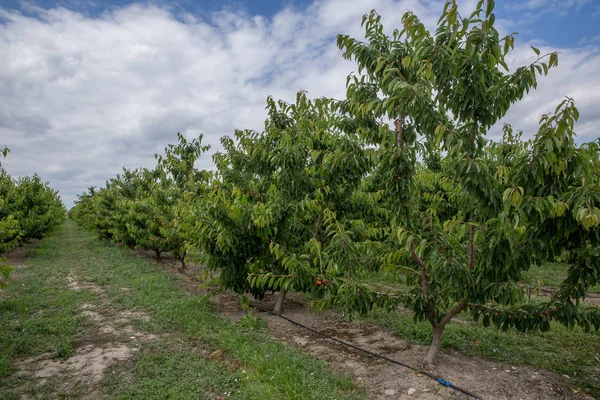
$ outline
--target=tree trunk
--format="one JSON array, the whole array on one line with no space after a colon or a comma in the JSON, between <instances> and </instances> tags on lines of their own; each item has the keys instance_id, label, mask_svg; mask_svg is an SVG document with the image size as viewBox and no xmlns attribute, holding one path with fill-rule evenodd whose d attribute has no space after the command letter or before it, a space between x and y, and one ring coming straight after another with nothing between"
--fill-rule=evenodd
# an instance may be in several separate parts
<instances>
[{"instance_id":1,"label":"tree trunk","mask_svg":"<svg viewBox=\"0 0 600 400\"><path fill-rule=\"evenodd\" d=\"M445 324L438 324L434 326L433 333L432 342L428 350L428 352L424 360L424 364L427 366L434 365L438 354L441 348L443 335Z\"/></svg>"},{"instance_id":2,"label":"tree trunk","mask_svg":"<svg viewBox=\"0 0 600 400\"><path fill-rule=\"evenodd\" d=\"M287 290L279 291L279 295L276 302L273 312L276 315L281 315L283 308L284 303L287 292Z\"/></svg>"},{"instance_id":3,"label":"tree trunk","mask_svg":"<svg viewBox=\"0 0 600 400\"><path fill-rule=\"evenodd\" d=\"M180 269L181 273L182 272L186 270L185 257L183 257L179 259L181 265L179 269Z\"/></svg>"},{"instance_id":4,"label":"tree trunk","mask_svg":"<svg viewBox=\"0 0 600 400\"><path fill-rule=\"evenodd\" d=\"M161 250L155 250L156 258L159 259L160 259L161 255Z\"/></svg>"}]
</instances>

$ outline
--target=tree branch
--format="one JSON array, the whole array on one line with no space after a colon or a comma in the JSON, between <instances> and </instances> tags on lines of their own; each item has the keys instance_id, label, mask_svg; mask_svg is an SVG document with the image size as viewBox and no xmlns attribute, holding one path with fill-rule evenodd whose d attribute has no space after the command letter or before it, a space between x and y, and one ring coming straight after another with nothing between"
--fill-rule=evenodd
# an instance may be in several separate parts
<instances>
[{"instance_id":1,"label":"tree branch","mask_svg":"<svg viewBox=\"0 0 600 400\"><path fill-rule=\"evenodd\" d=\"M463 300L451 309L442 319L439 323L439 325L444 326L455 316L462 311L463 311L467 304L465 299L463 299Z\"/></svg>"},{"instance_id":2,"label":"tree branch","mask_svg":"<svg viewBox=\"0 0 600 400\"><path fill-rule=\"evenodd\" d=\"M412 241L410 244L410 250L411 256L413 259L420 267L425 268L425 263L417 254L415 250L414 244Z\"/></svg>"},{"instance_id":3,"label":"tree branch","mask_svg":"<svg viewBox=\"0 0 600 400\"><path fill-rule=\"evenodd\" d=\"M469 242L469 259L468 264L469 270L472 270L474 262L474 225L470 225Z\"/></svg>"},{"instance_id":4,"label":"tree branch","mask_svg":"<svg viewBox=\"0 0 600 400\"><path fill-rule=\"evenodd\" d=\"M425 298L428 312L428 319L434 328L437 324L435 321L436 310L432 300L429 294L429 288L428 275L425 262L418 256L415 250L414 244L412 241L410 244L410 252L413 259L418 265L422 267L421 272L421 279L422 291Z\"/></svg>"},{"instance_id":5,"label":"tree branch","mask_svg":"<svg viewBox=\"0 0 600 400\"><path fill-rule=\"evenodd\" d=\"M313 232L313 238L317 240L319 240L319 233L321 226L321 214L319 214L316 221L315 226L315 228Z\"/></svg>"},{"instance_id":6,"label":"tree branch","mask_svg":"<svg viewBox=\"0 0 600 400\"><path fill-rule=\"evenodd\" d=\"M403 144L403 118L402 114L399 113L397 118L395 122L396 127L397 139L397 144L399 148L401 148Z\"/></svg>"}]
</instances>

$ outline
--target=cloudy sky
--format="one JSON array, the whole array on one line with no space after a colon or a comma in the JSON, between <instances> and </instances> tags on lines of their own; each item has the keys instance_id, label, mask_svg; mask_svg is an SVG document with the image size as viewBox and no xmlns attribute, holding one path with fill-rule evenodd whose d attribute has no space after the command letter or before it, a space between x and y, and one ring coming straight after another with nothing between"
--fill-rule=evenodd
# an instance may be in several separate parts
<instances>
[{"instance_id":1,"label":"cloudy sky","mask_svg":"<svg viewBox=\"0 0 600 400\"><path fill-rule=\"evenodd\" d=\"M13 177L36 172L58 189L67 207L87 186L100 186L124 167L154 166L153 154L176 140L177 131L191 137L202 133L215 150L219 148L219 138L239 128L261 129L265 116L265 99L268 94L292 102L297 91L305 90L312 96L344 97L346 77L356 66L342 58L335 44L335 34L346 33L362 39L361 16L375 8L390 31L399 26L402 14L410 9L432 28L443 7L443 0L395 0L239 1L195 0L136 2L121 0L40 0L36 1L0 0L0 147L8 146L12 152L2 164ZM520 32L509 64L515 66L531 62L536 57L528 46L533 44L545 51L560 50L559 66L540 82L539 89L513 108L504 119L530 136L535 133L540 114L551 111L564 95L574 96L582 115L577 130L580 142L597 138L600 113L600 2L596 0L496 0L498 24L503 33ZM475 0L459 0L460 10L472 10ZM211 168L212 162L208 155L198 166Z\"/></svg>"}]
</instances>

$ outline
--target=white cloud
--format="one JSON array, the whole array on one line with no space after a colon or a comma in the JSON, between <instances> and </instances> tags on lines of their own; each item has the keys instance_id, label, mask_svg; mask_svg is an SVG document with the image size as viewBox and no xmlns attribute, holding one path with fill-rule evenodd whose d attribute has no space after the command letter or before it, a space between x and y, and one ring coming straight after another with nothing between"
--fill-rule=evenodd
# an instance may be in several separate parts
<instances>
[{"instance_id":1,"label":"white cloud","mask_svg":"<svg viewBox=\"0 0 600 400\"><path fill-rule=\"evenodd\" d=\"M509 1L497 2L498 5L502 4L502 6L511 17L511 26L521 33L525 33L530 37L535 37L535 24L547 17L563 17L570 14L581 12L583 8L591 4L593 0L511 0ZM591 15L593 17L595 12L593 11Z\"/></svg>"},{"instance_id":2,"label":"white cloud","mask_svg":"<svg viewBox=\"0 0 600 400\"><path fill-rule=\"evenodd\" d=\"M88 186L101 185L123 168L154 165L153 154L175 140L178 131L190 136L205 133L205 141L218 148L221 135L231 135L236 128L261 129L265 118L265 99L268 94L292 102L298 90L307 90L310 96L344 97L346 75L357 67L343 59L335 44L335 34L344 32L362 38L361 15L375 8L382 16L387 29L398 27L404 11L412 10L432 28L442 7L442 1L344 0L319 0L305 9L285 8L272 18L254 17L230 10L199 17L149 5L134 5L108 11L94 18L62 8L45 10L30 8L27 15L0 9L0 145L7 145L12 152L3 164L12 175L38 173L60 191L67 205ZM599 48L589 46L581 49L562 49L559 68L540 82L540 89L514 108L506 118L517 128L524 128L529 136L534 132L541 112L551 111L564 95L574 95L581 108L582 122L579 127L582 139L592 139L600 116L595 105L600 98L594 91L600 71ZM533 54L524 43L514 52L513 63L531 61ZM206 156L200 167L211 167L212 161Z\"/></svg>"},{"instance_id":3,"label":"white cloud","mask_svg":"<svg viewBox=\"0 0 600 400\"><path fill-rule=\"evenodd\" d=\"M579 11L587 4L591 3L591 0L528 0L515 3L510 5L513 10L518 11L523 10L539 12L546 12L563 13L572 10Z\"/></svg>"},{"instance_id":4,"label":"white cloud","mask_svg":"<svg viewBox=\"0 0 600 400\"><path fill-rule=\"evenodd\" d=\"M597 44L600 44L600 34L596 34L598 35L588 36L582 37L577 43L578 46L585 46Z\"/></svg>"},{"instance_id":5,"label":"white cloud","mask_svg":"<svg viewBox=\"0 0 600 400\"><path fill-rule=\"evenodd\" d=\"M510 123L517 129L523 129L525 137L531 137L535 134L541 114L553 112L555 108L565 96L573 97L580 112L580 120L576 127L579 142L590 141L600 136L596 127L600 122L600 112L597 105L600 101L600 93L594 89L600 84L600 46L590 46L573 49L556 49L546 46L539 46L542 54L557 50L559 51L559 66L550 70L548 76L538 78L538 89L525 96L523 100L512 107L502 121ZM526 42L516 47L514 52L510 54L508 63L512 67L529 64L537 58ZM496 135L501 131L498 125L493 131Z\"/></svg>"}]
</instances>

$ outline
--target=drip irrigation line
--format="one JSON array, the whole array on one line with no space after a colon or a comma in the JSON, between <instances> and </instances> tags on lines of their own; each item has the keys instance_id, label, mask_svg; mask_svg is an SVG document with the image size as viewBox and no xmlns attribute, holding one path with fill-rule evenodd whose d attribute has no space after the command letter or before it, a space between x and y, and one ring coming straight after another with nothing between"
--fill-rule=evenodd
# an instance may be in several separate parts
<instances>
[{"instance_id":1,"label":"drip irrigation line","mask_svg":"<svg viewBox=\"0 0 600 400\"><path fill-rule=\"evenodd\" d=\"M345 346L391 363L414 371L430 378L442 385L451 388L475 399L482 400L481 397L467 390L455 385L448 381L442 378L423 370L385 356L357 346L341 340L300 323L280 314L277 314L270 310L254 302L249 302L248 304L259 310L267 313L271 315L282 319L292 324L309 331L317 335ZM220 292L229 296L239 302L239 298L230 293L224 292Z\"/></svg>"},{"instance_id":2,"label":"drip irrigation line","mask_svg":"<svg viewBox=\"0 0 600 400\"><path fill-rule=\"evenodd\" d=\"M267 309L256 303L248 303L252 306L259 310L270 314L311 332L317 335L358 351L365 353L377 358L387 361L391 363L411 370L426 376L434 380L440 384L458 391L475 399L481 400L481 397L467 390L457 386L442 378L428 372L382 355L362 348L347 342L341 340L295 321L283 315L279 315ZM232 297L235 296L226 293Z\"/></svg>"}]
</instances>

